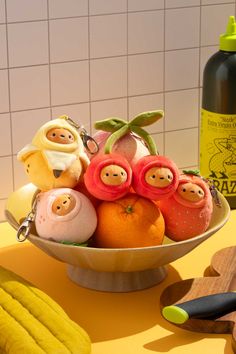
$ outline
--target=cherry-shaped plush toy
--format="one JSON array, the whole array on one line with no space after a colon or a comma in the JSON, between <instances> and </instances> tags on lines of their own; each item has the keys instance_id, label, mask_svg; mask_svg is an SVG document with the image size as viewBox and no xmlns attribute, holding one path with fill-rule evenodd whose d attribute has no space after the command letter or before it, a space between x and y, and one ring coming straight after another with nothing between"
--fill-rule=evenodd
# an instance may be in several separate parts
<instances>
[{"instance_id":1,"label":"cherry-shaped plush toy","mask_svg":"<svg viewBox=\"0 0 236 354\"><path fill-rule=\"evenodd\" d=\"M180 241L194 237L206 231L210 223L213 209L213 201L211 192L209 186L209 184L198 175L190 174L184 174L180 176L178 187L176 191L171 198L160 201L160 208L165 220L166 235L173 240Z\"/></svg>"},{"instance_id":2,"label":"cherry-shaped plush toy","mask_svg":"<svg viewBox=\"0 0 236 354\"><path fill-rule=\"evenodd\" d=\"M84 176L84 182L87 189L93 196L101 200L113 201L122 197L129 192L132 180L132 171L130 166L128 162L125 158L120 155L112 154L106 154L102 155L99 155L93 158Z\"/></svg>"},{"instance_id":3,"label":"cherry-shaped plush toy","mask_svg":"<svg viewBox=\"0 0 236 354\"><path fill-rule=\"evenodd\" d=\"M177 188L179 179L179 171L175 163L171 160L166 157L157 155L149 155L140 159L137 164L133 168L133 181L132 186L136 193L144 197L148 198L152 200L161 200L165 198L169 198L173 194Z\"/></svg>"}]
</instances>

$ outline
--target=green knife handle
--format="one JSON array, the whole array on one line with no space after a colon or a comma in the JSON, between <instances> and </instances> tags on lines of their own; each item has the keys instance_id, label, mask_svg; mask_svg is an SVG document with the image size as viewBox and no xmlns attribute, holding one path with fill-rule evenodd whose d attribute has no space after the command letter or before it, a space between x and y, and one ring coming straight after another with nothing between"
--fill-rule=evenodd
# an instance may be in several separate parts
<instances>
[{"instance_id":1,"label":"green knife handle","mask_svg":"<svg viewBox=\"0 0 236 354\"><path fill-rule=\"evenodd\" d=\"M198 318L205 319L213 317L219 317L223 315L231 312L236 311L236 292L227 292L225 293L220 293L201 297L182 303L170 306L164 307L162 311L163 316L169 321L178 324L182 324L191 318Z\"/></svg>"}]
</instances>

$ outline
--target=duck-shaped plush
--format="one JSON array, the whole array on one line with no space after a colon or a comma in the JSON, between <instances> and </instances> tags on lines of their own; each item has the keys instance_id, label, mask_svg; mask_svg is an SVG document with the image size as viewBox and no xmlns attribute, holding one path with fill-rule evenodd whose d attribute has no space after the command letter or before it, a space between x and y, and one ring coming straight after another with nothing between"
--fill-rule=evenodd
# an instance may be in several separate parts
<instances>
[{"instance_id":1,"label":"duck-shaped plush","mask_svg":"<svg viewBox=\"0 0 236 354\"><path fill-rule=\"evenodd\" d=\"M170 198L164 199L159 202L159 206L165 220L165 232L168 237L175 241L180 241L194 237L206 231L210 223L213 210L213 200L209 185L200 175L191 173L191 171L186 174L179 175L179 183L176 191Z\"/></svg>"},{"instance_id":2,"label":"duck-shaped plush","mask_svg":"<svg viewBox=\"0 0 236 354\"><path fill-rule=\"evenodd\" d=\"M70 123L70 119L65 115L44 124L37 132L34 137L31 144L26 145L17 155L19 161L24 163L25 170L29 177L29 180L41 190L45 191L54 188L66 187L73 188L80 180L89 163L89 160L85 152L82 140L76 128Z\"/></svg>"},{"instance_id":3,"label":"duck-shaped plush","mask_svg":"<svg viewBox=\"0 0 236 354\"><path fill-rule=\"evenodd\" d=\"M80 244L86 242L91 237L95 230L97 225L97 217L95 209L89 199L84 194L69 188L58 188L45 192L41 192L37 197L35 224L36 230L38 235L43 238L59 242Z\"/></svg>"}]
</instances>

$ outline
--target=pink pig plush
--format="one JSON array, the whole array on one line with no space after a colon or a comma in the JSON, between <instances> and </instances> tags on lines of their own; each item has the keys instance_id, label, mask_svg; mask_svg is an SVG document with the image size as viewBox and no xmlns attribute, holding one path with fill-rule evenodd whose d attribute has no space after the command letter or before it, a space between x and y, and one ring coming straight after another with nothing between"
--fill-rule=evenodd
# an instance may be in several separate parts
<instances>
[{"instance_id":1,"label":"pink pig plush","mask_svg":"<svg viewBox=\"0 0 236 354\"><path fill-rule=\"evenodd\" d=\"M97 223L97 217L96 212L92 204L88 198L80 192L67 188L58 188L45 192L41 192L38 196L35 221L36 231L40 237L60 242L71 243L84 243L90 238L95 230Z\"/></svg>"},{"instance_id":2,"label":"pink pig plush","mask_svg":"<svg viewBox=\"0 0 236 354\"><path fill-rule=\"evenodd\" d=\"M180 178L178 187L176 191L170 198L161 200L159 206L165 220L166 234L168 237L175 241L180 241L194 237L206 231L210 223L213 209L213 203L208 184L199 176L182 174Z\"/></svg>"}]
</instances>

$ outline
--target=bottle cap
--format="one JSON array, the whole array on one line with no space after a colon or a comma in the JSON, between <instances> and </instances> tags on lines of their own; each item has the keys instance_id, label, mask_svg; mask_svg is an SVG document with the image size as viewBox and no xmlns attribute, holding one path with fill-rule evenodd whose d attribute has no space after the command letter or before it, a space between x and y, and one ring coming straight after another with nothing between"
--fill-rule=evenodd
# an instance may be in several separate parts
<instances>
[{"instance_id":1,"label":"bottle cap","mask_svg":"<svg viewBox=\"0 0 236 354\"><path fill-rule=\"evenodd\" d=\"M235 17L230 15L226 31L226 33L220 35L220 50L232 52L236 52L236 26Z\"/></svg>"}]
</instances>

